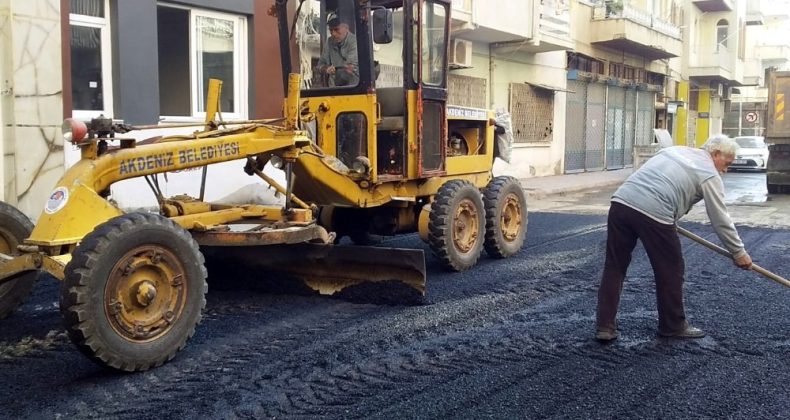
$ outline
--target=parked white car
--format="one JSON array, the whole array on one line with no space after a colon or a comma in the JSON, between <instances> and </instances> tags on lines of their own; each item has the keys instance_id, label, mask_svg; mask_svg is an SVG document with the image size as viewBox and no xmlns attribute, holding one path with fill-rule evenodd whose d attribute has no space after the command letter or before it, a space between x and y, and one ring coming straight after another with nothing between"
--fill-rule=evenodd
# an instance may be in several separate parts
<instances>
[{"instance_id":1,"label":"parked white car","mask_svg":"<svg viewBox=\"0 0 790 420\"><path fill-rule=\"evenodd\" d=\"M733 162L730 166L730 170L747 169L755 169L765 171L769 153L768 148L762 136L739 136L734 138L740 147Z\"/></svg>"}]
</instances>

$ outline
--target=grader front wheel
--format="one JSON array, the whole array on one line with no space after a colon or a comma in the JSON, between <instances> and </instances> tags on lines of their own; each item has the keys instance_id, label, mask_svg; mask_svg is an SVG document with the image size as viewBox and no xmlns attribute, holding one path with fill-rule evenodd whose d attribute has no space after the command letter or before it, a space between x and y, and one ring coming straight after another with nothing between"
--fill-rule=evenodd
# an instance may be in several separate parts
<instances>
[{"instance_id":1,"label":"grader front wheel","mask_svg":"<svg viewBox=\"0 0 790 420\"><path fill-rule=\"evenodd\" d=\"M475 265L483 249L485 220L484 215L484 208L480 192L475 186L466 181L454 180L446 183L440 188L431 207L428 242L435 255L440 258L444 266L454 271L463 271Z\"/></svg>"},{"instance_id":2,"label":"grader front wheel","mask_svg":"<svg viewBox=\"0 0 790 420\"><path fill-rule=\"evenodd\" d=\"M0 253L7 255L18 255L17 247L22 241L30 236L33 226L29 219L21 211L6 203L0 201ZM32 272L0 284L0 319L5 318L17 308L30 293L39 273Z\"/></svg>"},{"instance_id":3,"label":"grader front wheel","mask_svg":"<svg viewBox=\"0 0 790 420\"><path fill-rule=\"evenodd\" d=\"M525 196L522 187L516 178L508 176L499 176L490 181L483 194L486 212L486 223L485 246L488 255L498 258L507 258L520 250L525 240L527 228L527 208Z\"/></svg>"},{"instance_id":4,"label":"grader front wheel","mask_svg":"<svg viewBox=\"0 0 790 420\"><path fill-rule=\"evenodd\" d=\"M66 268L66 276L61 289L61 307L71 339L83 353L99 363L116 369L128 371L141 371L158 366L173 358L193 334L205 308L206 276L203 257L189 233L168 219L157 215L137 213L120 216L101 225L83 239Z\"/></svg>"}]
</instances>

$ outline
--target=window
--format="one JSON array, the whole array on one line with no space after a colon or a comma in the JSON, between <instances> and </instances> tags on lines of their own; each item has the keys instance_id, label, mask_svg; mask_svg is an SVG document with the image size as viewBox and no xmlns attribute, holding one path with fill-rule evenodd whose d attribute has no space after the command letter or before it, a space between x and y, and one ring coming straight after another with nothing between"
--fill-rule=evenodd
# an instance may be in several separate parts
<instances>
[{"instance_id":1,"label":"window","mask_svg":"<svg viewBox=\"0 0 790 420\"><path fill-rule=\"evenodd\" d=\"M581 54L569 52L567 56L567 68L570 70L574 69L597 74L604 74L604 63L600 60L585 56Z\"/></svg>"},{"instance_id":2,"label":"window","mask_svg":"<svg viewBox=\"0 0 790 420\"><path fill-rule=\"evenodd\" d=\"M610 76L618 78L622 78L624 73L623 66L622 64L616 63L611 63L610 61L609 68L609 76Z\"/></svg>"},{"instance_id":3,"label":"window","mask_svg":"<svg viewBox=\"0 0 790 420\"><path fill-rule=\"evenodd\" d=\"M623 65L623 78L626 79L632 80L636 80L636 69L630 66Z\"/></svg>"},{"instance_id":4,"label":"window","mask_svg":"<svg viewBox=\"0 0 790 420\"><path fill-rule=\"evenodd\" d=\"M306 89L351 88L358 85L360 76L357 31L354 10L354 0L337 0L333 2L323 2L316 0L299 1L298 14L293 31L299 51L299 57L302 74L302 87Z\"/></svg>"},{"instance_id":5,"label":"window","mask_svg":"<svg viewBox=\"0 0 790 420\"><path fill-rule=\"evenodd\" d=\"M649 84L656 85L664 85L665 79L665 75L659 73L648 71L647 70L646 75L645 82Z\"/></svg>"},{"instance_id":6,"label":"window","mask_svg":"<svg viewBox=\"0 0 790 420\"><path fill-rule=\"evenodd\" d=\"M590 62L590 72L596 74L603 74L604 72L604 65L603 61L592 59Z\"/></svg>"},{"instance_id":7,"label":"window","mask_svg":"<svg viewBox=\"0 0 790 420\"><path fill-rule=\"evenodd\" d=\"M201 118L205 116L208 82L211 77L223 81L220 99L220 108L223 118L247 118L246 17L208 11L160 5L157 10L160 112L166 118Z\"/></svg>"},{"instance_id":8,"label":"window","mask_svg":"<svg viewBox=\"0 0 790 420\"><path fill-rule=\"evenodd\" d=\"M693 111L697 111L698 109L699 97L699 89L697 88L691 88L689 94L689 110Z\"/></svg>"},{"instance_id":9,"label":"window","mask_svg":"<svg viewBox=\"0 0 790 420\"><path fill-rule=\"evenodd\" d=\"M728 36L728 23L726 19L722 19L717 22L717 28L716 33L717 39L716 52L727 52Z\"/></svg>"},{"instance_id":10,"label":"window","mask_svg":"<svg viewBox=\"0 0 790 420\"><path fill-rule=\"evenodd\" d=\"M551 143L553 135L554 92L549 90L524 83L511 83L509 104L512 117L512 126L515 143Z\"/></svg>"},{"instance_id":11,"label":"window","mask_svg":"<svg viewBox=\"0 0 790 420\"><path fill-rule=\"evenodd\" d=\"M70 0L70 31L72 112L73 117L89 119L102 114L111 118L113 109L112 98L110 32L108 14L109 9L108 0Z\"/></svg>"},{"instance_id":12,"label":"window","mask_svg":"<svg viewBox=\"0 0 790 420\"><path fill-rule=\"evenodd\" d=\"M423 13L422 20L423 24L422 33L422 61L421 65L422 69L422 83L430 85L441 85L444 80L444 55L446 51L445 30L445 21L444 17L447 13L445 6L431 2L425 2L423 6Z\"/></svg>"},{"instance_id":13,"label":"window","mask_svg":"<svg viewBox=\"0 0 790 420\"><path fill-rule=\"evenodd\" d=\"M366 158L367 154L367 121L365 115L360 112L352 112L348 113L342 113L338 115L336 123L337 129L337 144L336 155L346 166L351 167L356 158L361 156Z\"/></svg>"}]
</instances>

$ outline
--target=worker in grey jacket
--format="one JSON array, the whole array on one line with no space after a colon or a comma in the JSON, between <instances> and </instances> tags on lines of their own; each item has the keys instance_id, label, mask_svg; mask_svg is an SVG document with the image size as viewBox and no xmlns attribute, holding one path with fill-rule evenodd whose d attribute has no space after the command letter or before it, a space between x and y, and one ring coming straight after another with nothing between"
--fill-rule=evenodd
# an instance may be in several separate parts
<instances>
[{"instance_id":1,"label":"worker in grey jacket","mask_svg":"<svg viewBox=\"0 0 790 420\"><path fill-rule=\"evenodd\" d=\"M318 69L321 74L327 76L328 80L328 86L354 86L358 84L359 76L357 42L354 34L350 32L349 25L344 21L336 17L328 21L328 26L330 30L330 37L327 41L318 63Z\"/></svg>"},{"instance_id":2,"label":"worker in grey jacket","mask_svg":"<svg viewBox=\"0 0 790 420\"><path fill-rule=\"evenodd\" d=\"M731 253L737 266L748 270L752 262L725 207L723 183L720 176L732 162L738 147L735 141L723 135L717 135L708 139L701 149L678 146L663 149L630 176L613 195L608 216L606 258L598 296L596 338L600 341L611 341L618 337L616 317L624 280L637 239L641 240L654 270L659 320L658 331L661 336L683 338L700 338L705 336L703 331L689 325L686 319L683 300L684 262L680 241L675 228L676 222L689 211L694 204L704 199L708 216L715 231L722 242Z\"/></svg>"}]
</instances>

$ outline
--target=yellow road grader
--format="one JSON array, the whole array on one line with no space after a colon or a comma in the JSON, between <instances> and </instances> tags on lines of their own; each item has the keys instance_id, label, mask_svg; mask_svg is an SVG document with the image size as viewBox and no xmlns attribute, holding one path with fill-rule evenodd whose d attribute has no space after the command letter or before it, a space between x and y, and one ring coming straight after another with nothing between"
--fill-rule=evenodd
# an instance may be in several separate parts
<instances>
[{"instance_id":1,"label":"yellow road grader","mask_svg":"<svg viewBox=\"0 0 790 420\"><path fill-rule=\"evenodd\" d=\"M35 226L16 208L0 202L0 319L12 312L30 291L37 274L44 271L61 281L60 306L70 338L85 355L105 366L126 371L145 370L171 360L193 334L204 309L207 286L203 252L221 250L223 256L255 267L256 276L276 272L292 276L324 295L359 285L395 281L422 296L425 292L425 262L422 250L336 245L337 237L348 236L360 245L374 236L417 232L445 267L459 272L475 265L484 248L489 256L504 258L516 253L524 242L527 225L526 201L517 179L491 175L495 149L495 115L488 110L447 106L447 53L450 0L308 0L319 6L305 18L304 2L277 1L271 13L278 17L286 98L283 119L222 122L220 111L221 81L212 81L207 89L206 118L203 128L195 133L140 141L123 137L129 130L142 129L101 117L86 123L69 119L64 122L64 140L81 149L81 159L67 170L50 195ZM222 205L187 196L164 197L160 185L167 172L203 167L202 185L211 164L238 160L248 174L258 176L285 196L285 205ZM158 213L126 213L113 203L110 185L129 178L145 178L160 205ZM404 63L401 86L377 86L376 45L396 44ZM300 60L301 75L292 72L294 35L299 20L309 23L320 36L321 56ZM331 37L341 23L355 39L355 58L341 53L341 63L322 50L341 43ZM285 171L283 186L263 171L266 164Z\"/></svg>"}]
</instances>

